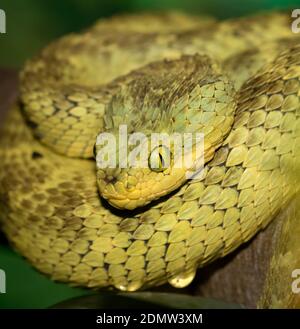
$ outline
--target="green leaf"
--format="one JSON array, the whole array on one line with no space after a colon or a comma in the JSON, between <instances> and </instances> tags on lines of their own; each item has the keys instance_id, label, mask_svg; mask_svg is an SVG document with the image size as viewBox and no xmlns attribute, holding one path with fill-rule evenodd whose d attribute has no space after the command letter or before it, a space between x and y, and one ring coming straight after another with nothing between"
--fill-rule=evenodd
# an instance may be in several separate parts
<instances>
[{"instance_id":1,"label":"green leaf","mask_svg":"<svg viewBox=\"0 0 300 329\"><path fill-rule=\"evenodd\" d=\"M53 282L47 276L43 275L36 270L23 258L6 245L0 245L0 269L4 270L6 275L6 294L0 294L0 308L47 308L54 304L77 296L81 296L93 293L87 289L73 288L66 284Z\"/></svg>"}]
</instances>

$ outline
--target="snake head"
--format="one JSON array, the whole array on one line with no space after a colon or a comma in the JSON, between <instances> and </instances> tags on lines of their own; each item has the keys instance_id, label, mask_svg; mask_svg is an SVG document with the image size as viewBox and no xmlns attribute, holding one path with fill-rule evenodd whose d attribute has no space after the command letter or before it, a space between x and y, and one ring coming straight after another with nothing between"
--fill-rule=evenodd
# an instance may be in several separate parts
<instances>
[{"instance_id":1,"label":"snake head","mask_svg":"<svg viewBox=\"0 0 300 329\"><path fill-rule=\"evenodd\" d=\"M180 59L176 60L153 63L129 74L123 83L119 81L121 88L112 98L106 107L104 120L106 130L98 135L95 148L95 155L97 166L97 180L100 193L112 206L123 209L133 209L140 207L169 194L184 184L188 179L197 177L203 167L203 163L211 159L216 148L220 146L231 127L235 106L233 98L234 93L231 83L219 73L217 67L206 56L184 56Z\"/></svg>"},{"instance_id":2,"label":"snake head","mask_svg":"<svg viewBox=\"0 0 300 329\"><path fill-rule=\"evenodd\" d=\"M97 177L98 185L101 195L112 205L117 208L134 209L146 205L152 201L170 193L182 185L187 179L188 168L174 152L174 145L161 144L153 147L146 145L147 138L136 148L131 148L127 160L129 164L128 168L120 168L121 160L107 162L109 156L114 157L113 152L106 156L102 153L103 149L96 144L95 151L97 163ZM109 150L113 150L112 144L110 145ZM117 157L121 152L116 152ZM107 164L112 167L108 168Z\"/></svg>"}]
</instances>

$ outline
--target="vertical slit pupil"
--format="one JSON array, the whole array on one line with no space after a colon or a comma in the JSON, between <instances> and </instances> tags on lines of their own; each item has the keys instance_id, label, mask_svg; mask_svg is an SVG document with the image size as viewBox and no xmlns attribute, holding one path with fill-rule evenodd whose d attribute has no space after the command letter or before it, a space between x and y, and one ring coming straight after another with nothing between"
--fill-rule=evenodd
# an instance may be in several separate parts
<instances>
[{"instance_id":1,"label":"vertical slit pupil","mask_svg":"<svg viewBox=\"0 0 300 329\"><path fill-rule=\"evenodd\" d=\"M164 167L164 163L163 158L160 152L159 154L160 162L162 169Z\"/></svg>"}]
</instances>

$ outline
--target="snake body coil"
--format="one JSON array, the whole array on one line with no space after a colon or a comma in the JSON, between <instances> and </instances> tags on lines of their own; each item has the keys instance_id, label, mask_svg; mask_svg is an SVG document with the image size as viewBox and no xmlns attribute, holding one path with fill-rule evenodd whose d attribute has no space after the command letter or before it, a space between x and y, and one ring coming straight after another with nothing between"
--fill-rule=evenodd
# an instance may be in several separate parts
<instances>
[{"instance_id":1,"label":"snake body coil","mask_svg":"<svg viewBox=\"0 0 300 329\"><path fill-rule=\"evenodd\" d=\"M299 154L300 122L300 45L296 36L291 33L287 15L273 14L222 22L192 18L182 15L171 14L163 16L150 15L115 18L110 21L101 21L85 32L64 37L44 49L41 54L27 63L21 74L21 101L14 107L1 131L0 148L0 201L1 227L11 242L34 266L54 279L90 287L102 287L113 286L119 289L131 291L168 282L177 287L184 287L192 281L197 268L229 253L264 228L295 193ZM139 131L148 136L150 132L203 132L205 136L205 168L203 178L188 181L184 177L185 171L140 169L133 168L114 170L96 168L95 161L91 159L98 132L108 131L115 134L120 124L127 124L130 131Z\"/></svg>"}]
</instances>

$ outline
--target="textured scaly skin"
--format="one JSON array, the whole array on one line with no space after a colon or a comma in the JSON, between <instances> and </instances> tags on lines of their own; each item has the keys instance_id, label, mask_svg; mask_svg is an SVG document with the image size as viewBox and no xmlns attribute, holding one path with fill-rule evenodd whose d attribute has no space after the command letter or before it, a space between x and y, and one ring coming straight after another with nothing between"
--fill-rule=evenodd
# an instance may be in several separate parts
<instances>
[{"instance_id":1,"label":"textured scaly skin","mask_svg":"<svg viewBox=\"0 0 300 329\"><path fill-rule=\"evenodd\" d=\"M300 67L300 48L295 41L273 41L282 38L292 38L286 16L274 14L269 16L214 24L214 29L200 26L191 31L155 33L141 31L117 32L107 22L101 27L101 23L83 34L68 36L52 44L24 68L21 78L22 105L15 105L1 132L0 147L0 187L1 227L11 242L34 266L54 279L95 288L113 286L119 289L131 291L168 282L177 287L187 286L193 278L197 268L229 253L266 226L296 191L295 174L298 168L300 127L299 113ZM164 58L179 59L176 63L194 58L180 55L205 54L224 62L230 76L238 87L246 81L235 97L237 106L231 130L225 127L224 134L208 137L209 145L215 145L216 153L207 165L202 180L189 180L173 193L133 212L115 209L99 197L94 160L77 158L90 158L98 131L108 126L103 119L106 105L121 86L130 82L135 73L127 73L144 65ZM206 89L197 92L205 104L223 94L227 100L231 93L230 83L224 75L225 85L206 82ZM195 103L193 88L185 96L185 117L191 124L195 118L189 116ZM272 53L255 51L268 41L271 42ZM194 56L195 59L210 64L208 57ZM288 49L279 55L282 43L289 44ZM241 52L236 58L237 68L230 57ZM245 60L245 65L240 64L241 55Z\"/></svg>"}]
</instances>

